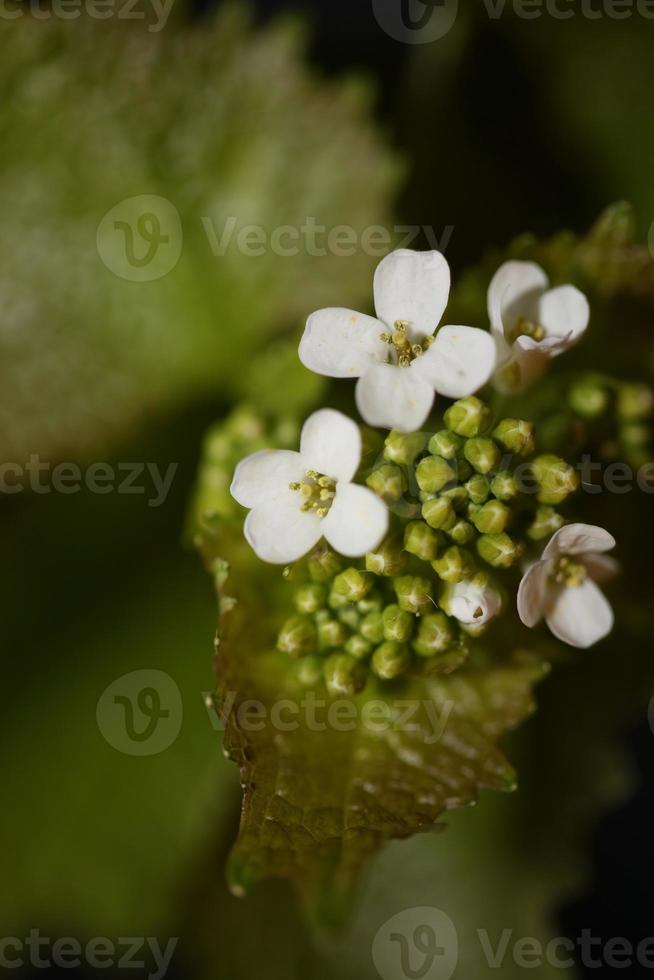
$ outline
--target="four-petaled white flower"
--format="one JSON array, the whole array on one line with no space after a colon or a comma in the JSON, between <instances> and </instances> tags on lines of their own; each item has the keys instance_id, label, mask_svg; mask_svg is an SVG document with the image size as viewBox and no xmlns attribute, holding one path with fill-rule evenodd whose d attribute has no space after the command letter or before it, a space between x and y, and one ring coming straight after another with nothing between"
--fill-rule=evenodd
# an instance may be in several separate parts
<instances>
[{"instance_id":1,"label":"four-petaled white flower","mask_svg":"<svg viewBox=\"0 0 654 980\"><path fill-rule=\"evenodd\" d=\"M478 576L471 580L465 580L450 587L448 598L448 612L470 631L483 628L500 613L502 606L502 601L499 593L488 581L484 576Z\"/></svg>"},{"instance_id":2,"label":"four-petaled white flower","mask_svg":"<svg viewBox=\"0 0 654 980\"><path fill-rule=\"evenodd\" d=\"M544 617L551 631L557 638L574 647L587 648L604 637L611 631L614 620L612 609L596 583L604 581L615 573L618 564L611 557L602 553L615 547L614 537L601 527L583 524L572 524L563 527L554 534L544 551L541 559L527 570L520 584L517 601L520 618L526 626L533 627Z\"/></svg>"},{"instance_id":3,"label":"four-petaled white flower","mask_svg":"<svg viewBox=\"0 0 654 980\"><path fill-rule=\"evenodd\" d=\"M341 308L321 309L309 317L299 348L299 356L305 366L317 373L338 378L357 378L356 399L359 412L368 424L408 432L420 429L429 414L436 392L454 399L465 397L480 389L489 379L496 364L495 343L487 331L465 326L444 326L433 336L447 306L450 284L449 266L443 255L437 251L423 252L401 249L386 256L376 269L373 290L377 318Z\"/></svg>"},{"instance_id":4,"label":"four-petaled white flower","mask_svg":"<svg viewBox=\"0 0 654 980\"><path fill-rule=\"evenodd\" d=\"M348 557L358 557L377 547L386 533L388 526L388 512L384 503L370 489L351 483L361 459L361 434L356 424L338 411L324 408L310 416L303 426L299 452L282 450L257 452L242 460L237 466L231 488L232 497L250 510L244 525L245 537L258 556L266 562L284 564L295 561L311 550L323 536L336 551Z\"/></svg>"},{"instance_id":5,"label":"four-petaled white flower","mask_svg":"<svg viewBox=\"0 0 654 980\"><path fill-rule=\"evenodd\" d=\"M546 273L534 262L510 261L500 267L491 281L488 293L488 311L492 331L498 346L498 369L495 376L495 386L503 392L523 390L535 381L546 369L550 358L557 356L576 344L585 331L589 320L589 305L585 295L572 285L563 285L550 290Z\"/></svg>"}]
</instances>

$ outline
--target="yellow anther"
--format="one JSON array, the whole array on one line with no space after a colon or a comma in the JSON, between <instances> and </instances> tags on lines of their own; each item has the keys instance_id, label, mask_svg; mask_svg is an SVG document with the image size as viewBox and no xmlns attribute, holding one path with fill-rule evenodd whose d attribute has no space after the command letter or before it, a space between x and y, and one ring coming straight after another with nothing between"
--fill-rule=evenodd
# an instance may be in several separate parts
<instances>
[{"instance_id":1,"label":"yellow anther","mask_svg":"<svg viewBox=\"0 0 654 980\"><path fill-rule=\"evenodd\" d=\"M305 471L305 476L310 479L318 479L320 475L317 471L313 470L309 470Z\"/></svg>"},{"instance_id":2,"label":"yellow anther","mask_svg":"<svg viewBox=\"0 0 654 980\"><path fill-rule=\"evenodd\" d=\"M419 344L414 344L411 348L412 354L413 352L414 357L420 357L423 353L423 347Z\"/></svg>"},{"instance_id":3,"label":"yellow anther","mask_svg":"<svg viewBox=\"0 0 654 980\"><path fill-rule=\"evenodd\" d=\"M405 354L401 354L398 359L398 363L399 367L404 368L410 366L411 360L409 356Z\"/></svg>"},{"instance_id":4,"label":"yellow anther","mask_svg":"<svg viewBox=\"0 0 654 980\"><path fill-rule=\"evenodd\" d=\"M383 343L390 344L392 343L392 336L390 333L384 332L378 336L380 337L379 338Z\"/></svg>"},{"instance_id":5,"label":"yellow anther","mask_svg":"<svg viewBox=\"0 0 654 980\"><path fill-rule=\"evenodd\" d=\"M289 485L289 489L292 491L299 491L301 487L301 483L297 482L291 482Z\"/></svg>"}]
</instances>

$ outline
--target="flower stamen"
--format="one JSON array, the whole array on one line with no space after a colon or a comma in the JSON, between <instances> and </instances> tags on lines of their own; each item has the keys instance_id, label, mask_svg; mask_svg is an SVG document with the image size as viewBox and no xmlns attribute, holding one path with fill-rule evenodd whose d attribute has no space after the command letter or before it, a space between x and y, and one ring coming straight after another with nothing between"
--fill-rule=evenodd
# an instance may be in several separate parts
<instances>
[{"instance_id":1,"label":"flower stamen","mask_svg":"<svg viewBox=\"0 0 654 980\"><path fill-rule=\"evenodd\" d=\"M554 569L552 577L557 584L575 588L581 586L587 577L587 571L584 565L573 562L568 556L562 556L557 562Z\"/></svg>"},{"instance_id":2,"label":"flower stamen","mask_svg":"<svg viewBox=\"0 0 654 980\"><path fill-rule=\"evenodd\" d=\"M425 336L421 343L411 343L407 333L409 321L397 320L394 324L394 333L385 332L380 335L379 339L393 348L397 365L402 368L409 367L413 360L422 355L433 344L434 336Z\"/></svg>"},{"instance_id":3,"label":"flower stamen","mask_svg":"<svg viewBox=\"0 0 654 980\"><path fill-rule=\"evenodd\" d=\"M307 470L304 475L305 479L301 481L296 481L289 483L289 489L305 498L299 509L303 512L313 511L318 517L323 518L328 513L335 496L336 484L335 480L315 470Z\"/></svg>"},{"instance_id":4,"label":"flower stamen","mask_svg":"<svg viewBox=\"0 0 654 980\"><path fill-rule=\"evenodd\" d=\"M542 325L532 322L524 318L519 318L510 334L510 342L513 343L519 336L527 336L538 342L542 341L546 335L546 331Z\"/></svg>"}]
</instances>

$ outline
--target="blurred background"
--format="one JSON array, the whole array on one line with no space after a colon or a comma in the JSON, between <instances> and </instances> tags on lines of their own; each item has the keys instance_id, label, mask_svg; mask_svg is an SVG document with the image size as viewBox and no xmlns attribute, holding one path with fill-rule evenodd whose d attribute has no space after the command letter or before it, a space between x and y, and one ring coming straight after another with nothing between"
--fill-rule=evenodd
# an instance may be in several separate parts
<instances>
[{"instance_id":1,"label":"blurred background","mask_svg":"<svg viewBox=\"0 0 654 980\"><path fill-rule=\"evenodd\" d=\"M350 930L333 942L312 938L287 886L271 882L244 902L227 894L223 866L238 824L240 798L237 769L227 762L205 695L211 689L215 596L184 531L204 434L244 398L257 405L283 395L304 317L333 302L367 310L376 255L301 249L292 257L268 246L274 229L314 221L322 227L385 228L396 242L402 226L418 226L412 247L443 246L456 276L521 233L585 232L607 204L624 199L633 203L639 239L646 243L654 216L654 23L641 15L588 17L576 4L571 19L519 17L508 2L501 16L489 17L490 4L437 5L452 25L430 43L410 43L396 31L398 3L264 0L248 5L175 2L168 11L142 0L129 15L64 17L44 2L4 6L0 19L0 369L0 457L14 464L0 498L3 550L3 734L4 756L2 936L26 937L33 928L50 937L180 937L167 976L224 979L375 978L369 947L377 928L399 909L446 902L464 935L478 925L542 938L593 933L637 941L651 934L654 791L653 738L646 713L650 689L622 692L619 649L608 651L589 685L587 665L571 664L540 688L541 711L509 745L523 782L517 797L484 797L478 810L451 815L446 832L391 845L370 870ZM178 688L184 715L168 746L139 756L95 716L108 685L136 671L164 671ZM150 199L134 262L124 263L133 200ZM622 353L642 380L654 380L652 345ZM138 257L163 235L168 249L154 279ZM79 468L81 483L56 492L49 477L62 462ZM487 975L471 942L462 951L460 976ZM100 461L110 472L103 493L90 488L83 474ZM239 248L235 237L246 225L263 229L264 241ZM22 490L15 481L41 463L42 480ZM318 397L320 381L302 378L300 401ZM167 493L157 494L153 479L173 472ZM94 976L87 965L61 974ZM263 391L262 375L280 380ZM511 962L501 975L522 974Z\"/></svg>"}]
</instances>

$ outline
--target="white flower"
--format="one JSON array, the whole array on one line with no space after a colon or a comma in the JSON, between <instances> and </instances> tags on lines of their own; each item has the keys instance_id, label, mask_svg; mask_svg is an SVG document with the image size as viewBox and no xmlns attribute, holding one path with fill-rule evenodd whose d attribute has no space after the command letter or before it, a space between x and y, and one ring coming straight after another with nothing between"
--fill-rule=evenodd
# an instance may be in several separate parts
<instances>
[{"instance_id":1,"label":"white flower","mask_svg":"<svg viewBox=\"0 0 654 980\"><path fill-rule=\"evenodd\" d=\"M520 618L526 626L533 627L544 617L552 633L562 641L576 647L587 648L611 632L614 620L612 609L597 584L605 580L615 573L618 564L610 557L602 554L616 546L613 536L600 527L583 524L572 524L563 527L554 534L544 551L541 559L527 570L520 584L517 601Z\"/></svg>"},{"instance_id":2,"label":"white flower","mask_svg":"<svg viewBox=\"0 0 654 980\"><path fill-rule=\"evenodd\" d=\"M478 576L471 580L460 582L452 586L449 591L447 611L463 625L475 630L483 628L500 613L502 605L501 597L496 589L492 587L484 576Z\"/></svg>"},{"instance_id":3,"label":"white flower","mask_svg":"<svg viewBox=\"0 0 654 980\"><path fill-rule=\"evenodd\" d=\"M376 548L386 533L388 525L388 512L384 503L370 489L351 483L361 458L361 434L356 424L341 413L330 409L323 409L310 416L303 426L299 452L265 450L250 455L237 465L230 493L239 503L251 510L244 523L245 537L258 556L266 562L284 564L297 560L313 548L323 535L335 550L348 557L360 556Z\"/></svg>"},{"instance_id":4,"label":"white flower","mask_svg":"<svg viewBox=\"0 0 654 980\"><path fill-rule=\"evenodd\" d=\"M522 261L509 261L500 267L491 281L488 292L488 311L492 331L498 346L498 369L495 379L496 387L506 392L523 390L537 379L546 369L550 359L559 355L577 343L587 328L589 317L589 305L585 295L572 285L564 285L550 290L548 277L536 263Z\"/></svg>"},{"instance_id":5,"label":"white flower","mask_svg":"<svg viewBox=\"0 0 654 980\"><path fill-rule=\"evenodd\" d=\"M484 330L463 326L444 326L433 336L447 306L450 284L450 271L444 256L437 251L423 252L401 249L386 256L376 269L373 286L376 318L341 308L321 309L309 317L299 348L299 356L304 365L317 373L338 378L359 378L356 389L357 407L368 424L410 433L423 425L433 404L435 391L449 398L462 398L475 392L488 381L495 367L496 353L492 337Z\"/></svg>"}]
</instances>

